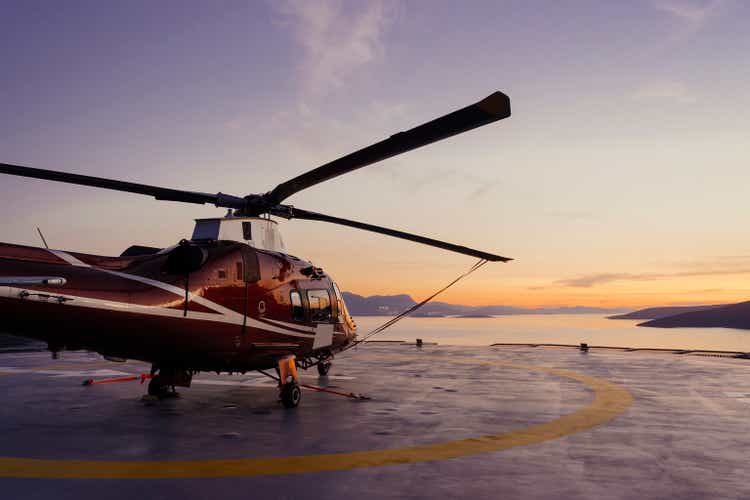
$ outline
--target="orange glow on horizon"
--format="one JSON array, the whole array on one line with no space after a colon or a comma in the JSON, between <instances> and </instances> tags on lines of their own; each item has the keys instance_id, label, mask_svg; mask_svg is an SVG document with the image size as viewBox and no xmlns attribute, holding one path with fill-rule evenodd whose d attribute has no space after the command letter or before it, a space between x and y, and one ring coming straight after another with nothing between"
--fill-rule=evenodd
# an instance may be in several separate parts
<instances>
[{"instance_id":1,"label":"orange glow on horizon","mask_svg":"<svg viewBox=\"0 0 750 500\"><path fill-rule=\"evenodd\" d=\"M608 286L586 287L540 286L510 286L478 284L472 281L473 275L440 295L434 300L451 303L472 306L502 305L529 308L584 306L606 308L642 308L660 306L734 303L750 300L750 294L745 287L747 279L721 280L721 286L710 287L707 279L693 280L671 280L659 282L616 284ZM419 301L434 293L441 286L419 286L401 287L395 285L386 287L366 287L350 291L364 296L377 295L390 295L404 293Z\"/></svg>"}]
</instances>

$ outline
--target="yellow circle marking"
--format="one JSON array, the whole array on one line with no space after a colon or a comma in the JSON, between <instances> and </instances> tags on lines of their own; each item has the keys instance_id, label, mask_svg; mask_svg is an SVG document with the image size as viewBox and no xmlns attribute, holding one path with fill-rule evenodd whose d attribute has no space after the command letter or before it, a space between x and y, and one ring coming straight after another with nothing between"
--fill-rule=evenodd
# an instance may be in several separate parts
<instances>
[{"instance_id":1,"label":"yellow circle marking","mask_svg":"<svg viewBox=\"0 0 750 500\"><path fill-rule=\"evenodd\" d=\"M633 401L631 394L620 386L602 379L567 370L493 361L452 358L448 361L469 364L499 366L533 371L578 381L594 392L594 400L587 406L549 422L498 434L401 448L316 455L215 460L121 461L65 460L0 457L0 477L78 479L143 479L239 477L332 471L450 459L483 453L496 452L515 447L543 442L586 430L611 420L627 409Z\"/></svg>"}]
</instances>

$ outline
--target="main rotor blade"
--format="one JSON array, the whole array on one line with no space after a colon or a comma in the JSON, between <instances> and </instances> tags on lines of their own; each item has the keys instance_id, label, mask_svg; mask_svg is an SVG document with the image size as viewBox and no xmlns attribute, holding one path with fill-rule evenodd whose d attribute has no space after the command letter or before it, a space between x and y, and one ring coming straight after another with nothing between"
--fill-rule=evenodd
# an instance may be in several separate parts
<instances>
[{"instance_id":1,"label":"main rotor blade","mask_svg":"<svg viewBox=\"0 0 750 500\"><path fill-rule=\"evenodd\" d=\"M490 261L497 261L506 262L514 259L496 255L470 248L396 230L373 225L314 212L299 209L294 207L282 205L271 209L270 213L281 217L320 221L352 227L407 240L431 246L454 252L472 256Z\"/></svg>"},{"instance_id":2,"label":"main rotor blade","mask_svg":"<svg viewBox=\"0 0 750 500\"><path fill-rule=\"evenodd\" d=\"M399 132L389 138L328 163L279 185L265 196L269 203L278 204L295 193L322 182L391 157L510 116L510 101L508 96L498 91L476 103L404 132Z\"/></svg>"},{"instance_id":3,"label":"main rotor blade","mask_svg":"<svg viewBox=\"0 0 750 500\"><path fill-rule=\"evenodd\" d=\"M210 203L220 207L242 209L245 205L245 199L221 193L213 194L172 189L84 175L0 163L0 173L68 183L102 188L119 191L148 195L152 196L158 200L165 200L201 204Z\"/></svg>"}]
</instances>

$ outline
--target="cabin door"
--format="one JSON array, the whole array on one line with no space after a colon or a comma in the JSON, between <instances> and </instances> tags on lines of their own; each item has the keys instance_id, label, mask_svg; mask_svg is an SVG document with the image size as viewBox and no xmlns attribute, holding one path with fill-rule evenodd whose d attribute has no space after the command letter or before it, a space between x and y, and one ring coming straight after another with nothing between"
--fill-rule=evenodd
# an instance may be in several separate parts
<instances>
[{"instance_id":1,"label":"cabin door","mask_svg":"<svg viewBox=\"0 0 750 500\"><path fill-rule=\"evenodd\" d=\"M314 350L330 346L333 343L334 321L331 297L328 289L313 289L307 291L307 295L310 313L310 317L315 326L315 336L313 346Z\"/></svg>"},{"instance_id":2,"label":"cabin door","mask_svg":"<svg viewBox=\"0 0 750 500\"><path fill-rule=\"evenodd\" d=\"M251 312L253 307L257 307L257 304L250 304L251 301L249 292L250 286L260 280L260 274L258 258L255 250L251 248L247 247L242 249L242 270L238 269L238 274L241 274L244 282L243 317L243 323L241 329L241 333L242 343L247 342L247 317Z\"/></svg>"}]
</instances>

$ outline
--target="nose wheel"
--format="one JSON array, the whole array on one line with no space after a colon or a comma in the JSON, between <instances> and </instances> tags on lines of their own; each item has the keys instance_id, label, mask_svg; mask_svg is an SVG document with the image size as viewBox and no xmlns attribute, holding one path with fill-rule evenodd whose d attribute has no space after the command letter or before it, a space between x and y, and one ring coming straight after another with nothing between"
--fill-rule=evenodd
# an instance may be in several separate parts
<instances>
[{"instance_id":1,"label":"nose wheel","mask_svg":"<svg viewBox=\"0 0 750 500\"><path fill-rule=\"evenodd\" d=\"M295 408L299 405L301 398L301 389L298 380L297 370L295 356L291 355L278 360L277 368L279 376L280 399L283 405L287 408Z\"/></svg>"},{"instance_id":2,"label":"nose wheel","mask_svg":"<svg viewBox=\"0 0 750 500\"><path fill-rule=\"evenodd\" d=\"M302 394L300 386L295 382L289 382L282 386L280 395L282 403L286 408L296 408L299 404L301 400Z\"/></svg>"}]
</instances>

